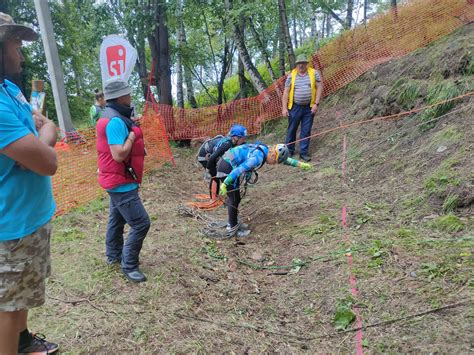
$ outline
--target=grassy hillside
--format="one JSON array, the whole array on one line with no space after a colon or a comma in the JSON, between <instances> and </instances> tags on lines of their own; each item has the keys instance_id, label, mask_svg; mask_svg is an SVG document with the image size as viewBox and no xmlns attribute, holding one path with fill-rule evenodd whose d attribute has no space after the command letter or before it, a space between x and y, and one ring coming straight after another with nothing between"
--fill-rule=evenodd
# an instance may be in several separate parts
<instances>
[{"instance_id":1,"label":"grassy hillside","mask_svg":"<svg viewBox=\"0 0 474 355\"><path fill-rule=\"evenodd\" d=\"M104 264L104 238L107 220L107 201L99 200L56 220L53 238L53 274L49 282L47 304L32 313L30 328L46 333L49 339L60 342L66 353L322 353L354 353L356 346L355 333L341 333L337 327L355 327L353 308L359 309L363 326L380 324L363 330L362 344L368 353L467 353L471 350L473 268L473 180L474 109L472 96L443 107L399 118L336 131L311 140L314 171L304 172L284 166L266 166L261 169L259 183L249 188L242 204L242 218L251 225L252 233L247 239L215 241L204 237L197 231L204 225L197 220L177 215L178 206L191 198L191 193L205 193L206 186L191 150L175 149L176 167L167 166L148 176L143 183L142 196L152 220L152 227L142 249L141 266L150 280L144 285L131 285L116 270ZM474 90L473 45L474 23L443 39L406 57L379 66L324 101L315 121L314 132L378 116L392 114ZM270 143L284 140L286 121L269 124L260 139ZM221 208L207 215L215 219L225 219L225 210ZM350 275L357 281L358 297L352 296ZM343 211L347 211L347 227L342 226Z\"/></svg>"}]
</instances>

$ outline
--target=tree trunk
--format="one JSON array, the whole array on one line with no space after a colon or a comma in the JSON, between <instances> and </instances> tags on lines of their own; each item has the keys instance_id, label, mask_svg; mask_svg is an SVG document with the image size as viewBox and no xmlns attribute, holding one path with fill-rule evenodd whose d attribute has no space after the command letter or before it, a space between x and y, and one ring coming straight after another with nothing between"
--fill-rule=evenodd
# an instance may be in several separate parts
<instances>
[{"instance_id":1,"label":"tree trunk","mask_svg":"<svg viewBox=\"0 0 474 355\"><path fill-rule=\"evenodd\" d=\"M346 28L349 29L352 27L352 19L354 4L354 0L348 0L347 2L347 6L346 23Z\"/></svg>"},{"instance_id":2,"label":"tree trunk","mask_svg":"<svg viewBox=\"0 0 474 355\"><path fill-rule=\"evenodd\" d=\"M368 4L368 0L364 0L364 9L363 20L365 26L367 23L367 16Z\"/></svg>"},{"instance_id":3,"label":"tree trunk","mask_svg":"<svg viewBox=\"0 0 474 355\"><path fill-rule=\"evenodd\" d=\"M331 16L328 15L326 18L326 37L330 37L332 31L331 20Z\"/></svg>"},{"instance_id":4,"label":"tree trunk","mask_svg":"<svg viewBox=\"0 0 474 355\"><path fill-rule=\"evenodd\" d=\"M293 16L292 26L293 28L294 47L294 48L298 48L297 30L296 21L296 16ZM292 0L292 5L294 10L296 7L295 0Z\"/></svg>"},{"instance_id":5,"label":"tree trunk","mask_svg":"<svg viewBox=\"0 0 474 355\"><path fill-rule=\"evenodd\" d=\"M307 11L310 13L310 19L311 37L317 36L317 19L316 12L312 7L309 2L309 0L306 0L305 4L306 6Z\"/></svg>"},{"instance_id":6,"label":"tree trunk","mask_svg":"<svg viewBox=\"0 0 474 355\"><path fill-rule=\"evenodd\" d=\"M391 0L391 9L393 14L395 18L396 20L398 16L397 0Z\"/></svg>"},{"instance_id":7,"label":"tree trunk","mask_svg":"<svg viewBox=\"0 0 474 355\"><path fill-rule=\"evenodd\" d=\"M340 16L335 13L325 2L322 2L321 4L327 14L334 18L339 24L345 28L346 28L347 22L340 18ZM347 0L349 1L351 0Z\"/></svg>"},{"instance_id":8,"label":"tree trunk","mask_svg":"<svg viewBox=\"0 0 474 355\"><path fill-rule=\"evenodd\" d=\"M266 89L267 86L257 69L252 62L246 46L244 41L244 37L242 31L239 27L237 22L235 18L231 19L233 27L233 33L236 46L243 63L246 71L249 73L252 83L256 89L259 93ZM232 6L232 0L225 0L226 7L229 11Z\"/></svg>"},{"instance_id":9,"label":"tree trunk","mask_svg":"<svg viewBox=\"0 0 474 355\"><path fill-rule=\"evenodd\" d=\"M243 63L239 54L238 59L238 69L239 87L240 89L238 94L236 98L247 98L249 94L249 85L252 85L249 81L245 76L245 71Z\"/></svg>"},{"instance_id":10,"label":"tree trunk","mask_svg":"<svg viewBox=\"0 0 474 355\"><path fill-rule=\"evenodd\" d=\"M172 97L171 74L170 63L168 30L166 22L165 5L163 0L159 0L157 6L156 19L158 23L156 38L158 38L159 47L158 58L159 56L158 69L160 74L159 79L158 88L160 103L165 104L172 105Z\"/></svg>"},{"instance_id":11,"label":"tree trunk","mask_svg":"<svg viewBox=\"0 0 474 355\"><path fill-rule=\"evenodd\" d=\"M138 72L139 76L144 99L147 100L149 79L147 70L146 65L145 42L145 38L139 33L139 37L136 43L135 47L137 50L137 54L138 54L136 70Z\"/></svg>"},{"instance_id":12,"label":"tree trunk","mask_svg":"<svg viewBox=\"0 0 474 355\"><path fill-rule=\"evenodd\" d=\"M295 55L294 53L290 35L287 16L285 2L285 0L278 0L279 12L279 19L280 27L282 31L288 55L288 58L291 68L295 68Z\"/></svg>"},{"instance_id":13,"label":"tree trunk","mask_svg":"<svg viewBox=\"0 0 474 355\"><path fill-rule=\"evenodd\" d=\"M185 67L184 70L184 77L186 85L186 96L189 103L192 108L197 108L198 106L194 94L193 84L191 72Z\"/></svg>"},{"instance_id":14,"label":"tree trunk","mask_svg":"<svg viewBox=\"0 0 474 355\"><path fill-rule=\"evenodd\" d=\"M182 49L183 51L185 41L184 36L184 26L182 16L182 7L183 5L182 0L178 0L176 4L177 33L177 42L176 65L177 87L176 89L177 93L177 106L184 109L183 77L182 56Z\"/></svg>"},{"instance_id":15,"label":"tree trunk","mask_svg":"<svg viewBox=\"0 0 474 355\"><path fill-rule=\"evenodd\" d=\"M217 86L218 94L217 103L218 105L222 104L225 100L224 85L225 79L231 63L229 43L225 35L224 37L224 52L222 58L222 66L219 77L217 82Z\"/></svg>"},{"instance_id":16,"label":"tree trunk","mask_svg":"<svg viewBox=\"0 0 474 355\"><path fill-rule=\"evenodd\" d=\"M280 77L285 75L285 45L284 38L281 27L279 25L277 29L279 36L278 46L279 56L279 67Z\"/></svg>"},{"instance_id":17,"label":"tree trunk","mask_svg":"<svg viewBox=\"0 0 474 355\"><path fill-rule=\"evenodd\" d=\"M321 37L322 39L325 38L326 21L328 15L325 13L323 13L323 17L321 27Z\"/></svg>"},{"instance_id":18,"label":"tree trunk","mask_svg":"<svg viewBox=\"0 0 474 355\"><path fill-rule=\"evenodd\" d=\"M256 42L261 52L266 66L272 80L273 81L277 80L277 77L272 67L270 62L268 53L266 48L263 44L258 33L255 28L254 24L253 23L252 17L248 17L248 23L251 31Z\"/></svg>"}]
</instances>

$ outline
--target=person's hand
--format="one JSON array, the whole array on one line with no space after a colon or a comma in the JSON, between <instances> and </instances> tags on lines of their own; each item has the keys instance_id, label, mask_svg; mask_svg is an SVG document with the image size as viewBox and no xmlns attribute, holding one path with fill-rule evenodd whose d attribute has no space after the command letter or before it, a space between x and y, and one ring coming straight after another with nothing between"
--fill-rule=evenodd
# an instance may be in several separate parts
<instances>
[{"instance_id":1,"label":"person's hand","mask_svg":"<svg viewBox=\"0 0 474 355\"><path fill-rule=\"evenodd\" d=\"M43 125L51 121L39 112L39 111L35 109L35 110L32 111L32 115L35 125L37 131L39 131L41 129Z\"/></svg>"},{"instance_id":2,"label":"person's hand","mask_svg":"<svg viewBox=\"0 0 474 355\"><path fill-rule=\"evenodd\" d=\"M311 170L314 167L311 164L302 162L300 164L300 168L305 171Z\"/></svg>"},{"instance_id":3,"label":"person's hand","mask_svg":"<svg viewBox=\"0 0 474 355\"><path fill-rule=\"evenodd\" d=\"M134 142L136 137L134 132L132 131L131 130L127 138L128 139L130 140L133 145Z\"/></svg>"},{"instance_id":4,"label":"person's hand","mask_svg":"<svg viewBox=\"0 0 474 355\"><path fill-rule=\"evenodd\" d=\"M227 194L227 186L224 182L223 184L221 184L219 192L219 195L224 196Z\"/></svg>"},{"instance_id":5,"label":"person's hand","mask_svg":"<svg viewBox=\"0 0 474 355\"><path fill-rule=\"evenodd\" d=\"M315 103L312 107L311 110L311 112L313 115L317 112L318 108L318 104Z\"/></svg>"},{"instance_id":6,"label":"person's hand","mask_svg":"<svg viewBox=\"0 0 474 355\"><path fill-rule=\"evenodd\" d=\"M282 116L287 117L289 116L289 113L287 108L285 106L282 110Z\"/></svg>"}]
</instances>

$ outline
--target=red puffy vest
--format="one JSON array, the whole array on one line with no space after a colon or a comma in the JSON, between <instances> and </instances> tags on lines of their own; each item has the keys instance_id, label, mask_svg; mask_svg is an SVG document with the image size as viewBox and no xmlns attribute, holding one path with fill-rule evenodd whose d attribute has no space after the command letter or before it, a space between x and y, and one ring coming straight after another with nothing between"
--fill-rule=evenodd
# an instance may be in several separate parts
<instances>
[{"instance_id":1,"label":"red puffy vest","mask_svg":"<svg viewBox=\"0 0 474 355\"><path fill-rule=\"evenodd\" d=\"M131 152L127 158L121 163L117 162L113 159L106 135L106 127L112 117L122 117L118 112L108 107L103 113L102 117L97 121L96 130L97 140L96 147L98 155L98 163L99 173L98 180L101 187L108 190L127 183L141 183L143 174L145 150L142 130L137 126L133 125L131 128L135 134L135 140L133 144ZM134 179L127 169L127 167L132 167L138 179ZM124 117L124 121L128 120Z\"/></svg>"}]
</instances>

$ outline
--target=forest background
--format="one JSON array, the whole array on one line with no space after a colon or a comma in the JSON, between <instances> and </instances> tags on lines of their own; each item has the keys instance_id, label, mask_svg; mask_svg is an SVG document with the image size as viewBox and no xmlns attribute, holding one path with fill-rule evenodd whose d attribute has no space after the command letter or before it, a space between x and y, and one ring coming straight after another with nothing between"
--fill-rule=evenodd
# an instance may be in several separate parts
<instances>
[{"instance_id":1,"label":"forest background","mask_svg":"<svg viewBox=\"0 0 474 355\"><path fill-rule=\"evenodd\" d=\"M381 0L260 0L252 2L247 0L122 0L99 1L88 0L49 0L71 114L76 128L89 125L88 112L93 102L94 90L102 87L99 63L99 48L103 37L112 34L121 34L138 50L138 59L131 79L134 103L139 110L145 105L149 83L158 103L193 108L210 106L255 95L292 68L297 54L309 56L341 32L365 23L372 17L400 4L401 0ZM23 76L24 90L29 97L31 79L50 81L42 42L37 41L23 47L26 60ZM39 30L33 0L0 0L0 11L10 13L17 23L30 23ZM47 98L46 107L49 118L57 119L50 85L46 85Z\"/></svg>"}]
</instances>

